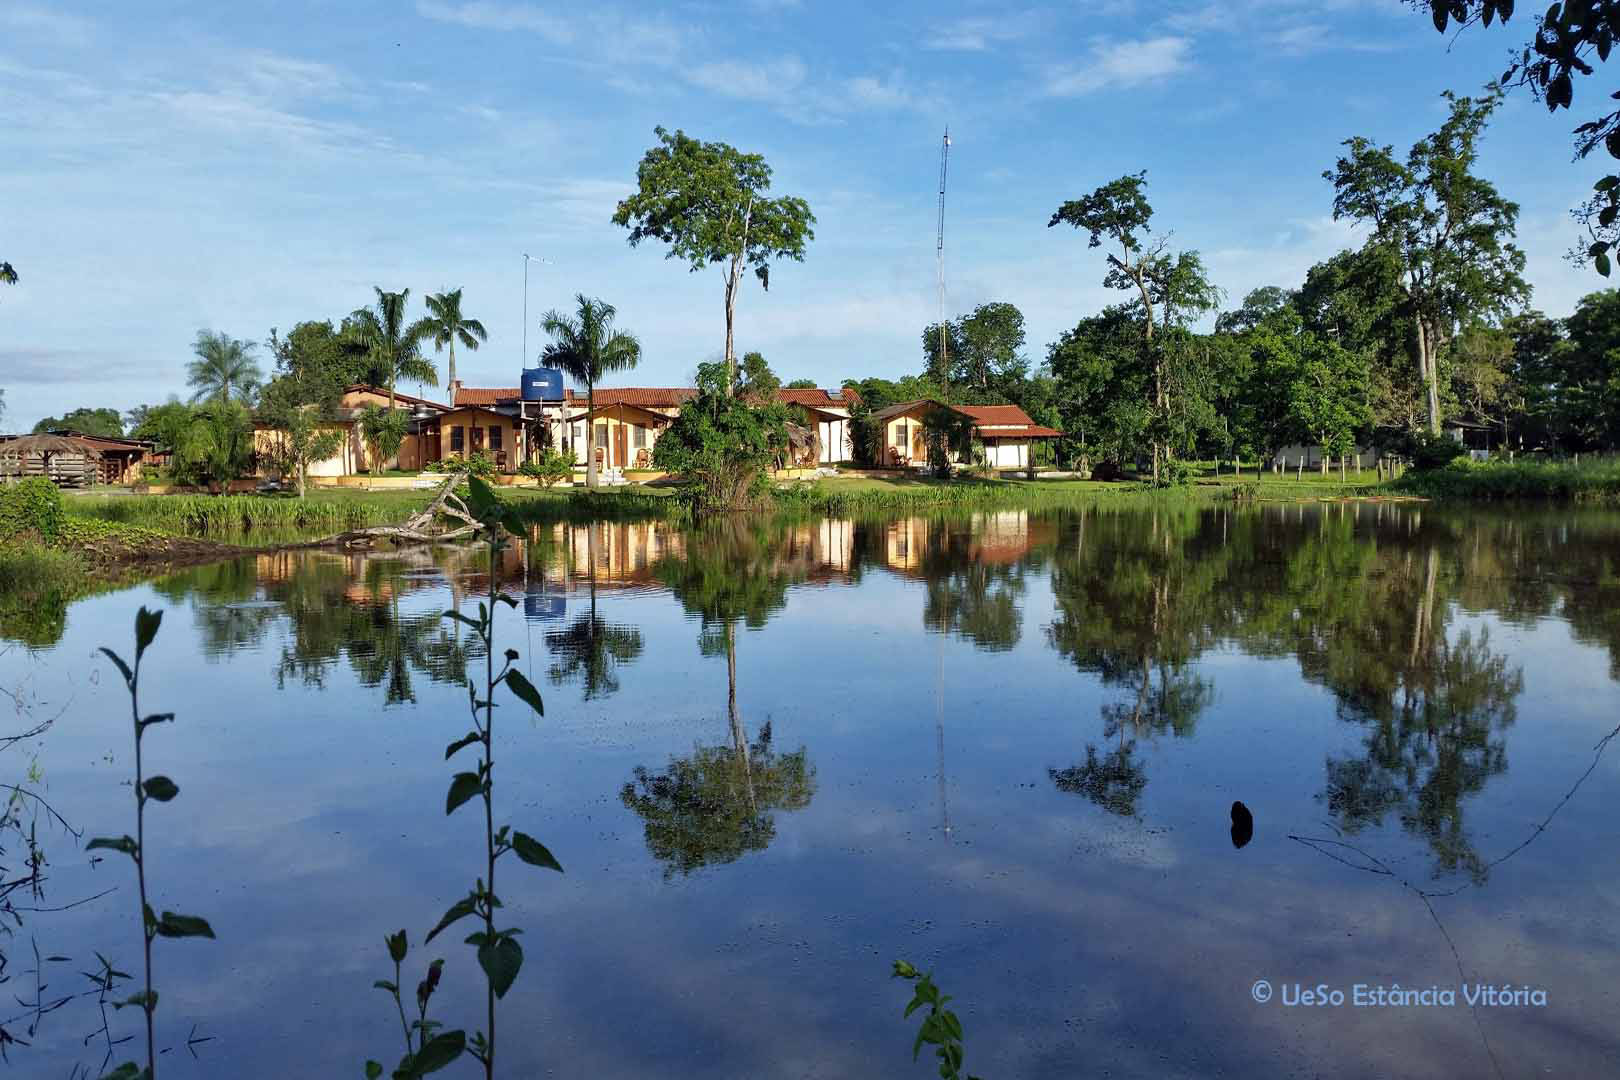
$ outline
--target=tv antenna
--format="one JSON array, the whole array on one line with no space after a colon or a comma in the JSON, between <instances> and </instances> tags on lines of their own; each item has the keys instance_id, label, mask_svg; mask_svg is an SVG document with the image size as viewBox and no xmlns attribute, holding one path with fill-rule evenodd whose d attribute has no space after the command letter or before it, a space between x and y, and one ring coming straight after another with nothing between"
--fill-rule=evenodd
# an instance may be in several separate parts
<instances>
[{"instance_id":1,"label":"tv antenna","mask_svg":"<svg viewBox=\"0 0 1620 1080\"><path fill-rule=\"evenodd\" d=\"M941 378L948 382L947 338L945 316L944 230L945 224L945 207L948 155L951 143L947 125L943 135L940 165L936 249L936 264L940 365Z\"/></svg>"}]
</instances>

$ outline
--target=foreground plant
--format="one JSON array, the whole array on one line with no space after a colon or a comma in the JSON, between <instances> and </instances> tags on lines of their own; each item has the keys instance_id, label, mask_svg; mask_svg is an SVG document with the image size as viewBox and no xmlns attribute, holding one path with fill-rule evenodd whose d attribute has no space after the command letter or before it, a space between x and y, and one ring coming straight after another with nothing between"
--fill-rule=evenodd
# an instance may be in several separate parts
<instances>
[{"instance_id":1,"label":"foreground plant","mask_svg":"<svg viewBox=\"0 0 1620 1080\"><path fill-rule=\"evenodd\" d=\"M438 1070L456 1060L465 1050L466 1036L463 1030L438 1032L442 1025L428 1018L428 1005L439 984L444 963L443 958L432 960L416 991L417 1020L407 1021L400 989L403 962L408 952L407 932L402 929L385 939L395 970L393 980L376 980L374 987L389 992L394 999L400 1020L405 1052L398 1067L390 1074L396 1080L410 1080ZM373 1060L365 1063L366 1080L378 1080L382 1075L384 1066Z\"/></svg>"},{"instance_id":2,"label":"foreground plant","mask_svg":"<svg viewBox=\"0 0 1620 1080\"><path fill-rule=\"evenodd\" d=\"M109 1080L155 1079L155 1056L154 1015L158 998L152 987L152 945L155 938L215 937L209 923L203 918L164 911L157 917L149 904L145 865L144 817L147 801L170 802L180 791L174 781L166 776L144 777L143 737L149 726L174 719L173 712L141 716L138 701L138 681L143 654L156 637L161 621L161 612L153 612L142 606L135 618L136 653L133 667L106 646L99 650L112 660L123 677L130 695L134 730L135 764L136 836L94 838L85 846L87 851L102 849L117 851L131 857L136 869L143 930L144 989L121 1002L114 1002L115 1008L138 1004L145 1014L147 1064L143 1070L134 1062L125 1063L108 1075Z\"/></svg>"},{"instance_id":3,"label":"foreground plant","mask_svg":"<svg viewBox=\"0 0 1620 1080\"><path fill-rule=\"evenodd\" d=\"M924 1018L914 1045L914 1062L925 1043L935 1046L941 1080L963 1080L962 1066L964 1057L962 1043L963 1029L954 1012L945 1008L951 997L942 993L932 980L931 973L921 972L906 961L896 959L892 975L915 982L914 995L904 1012L906 1018L923 1005L929 1005L929 1013ZM980 1080L967 1073L964 1080Z\"/></svg>"},{"instance_id":4,"label":"foreground plant","mask_svg":"<svg viewBox=\"0 0 1620 1080\"><path fill-rule=\"evenodd\" d=\"M497 589L497 559L507 542L507 534L521 535L521 526L514 512L498 500L487 484L476 476L469 476L468 505L489 550L489 602L479 604L477 619L451 609L443 615L469 626L482 642L486 657L486 674L480 689L469 675L467 682L473 729L447 746L446 761L467 747L477 746L482 754L473 771L458 772L451 780L446 800L447 815L476 797L483 801L486 845L484 871L468 895L451 906L425 939L424 945L459 920L471 916L482 920L483 929L468 936L486 978L487 1031L475 1033L467 1045L470 1053L484 1065L486 1078L495 1076L496 1032L496 1002L510 989L522 966L523 952L517 941L518 928L496 928L494 911L502 905L496 892L496 862L509 852L530 865L561 872L562 867L542 843L508 825L495 826L493 806L493 717L495 688L502 683L538 715L544 715L541 695L531 682L511 666L520 654L508 648L499 673L494 668L494 606L499 601L515 608L518 601Z\"/></svg>"}]
</instances>

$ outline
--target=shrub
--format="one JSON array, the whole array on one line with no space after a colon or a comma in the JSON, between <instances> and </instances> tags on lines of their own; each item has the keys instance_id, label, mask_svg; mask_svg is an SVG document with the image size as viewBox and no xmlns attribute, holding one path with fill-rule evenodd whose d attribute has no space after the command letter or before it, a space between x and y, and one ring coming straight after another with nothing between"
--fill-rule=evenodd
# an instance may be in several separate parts
<instances>
[{"instance_id":1,"label":"shrub","mask_svg":"<svg viewBox=\"0 0 1620 1080\"><path fill-rule=\"evenodd\" d=\"M570 456L559 451L547 450L538 461L526 461L518 468L521 474L537 479L543 487L550 488L572 476L574 463Z\"/></svg>"},{"instance_id":2,"label":"shrub","mask_svg":"<svg viewBox=\"0 0 1620 1080\"><path fill-rule=\"evenodd\" d=\"M1428 432L1420 432L1409 435L1399 450L1412 461L1415 470L1425 470L1442 468L1454 461L1467 455L1467 451L1463 444L1447 434L1435 434Z\"/></svg>"},{"instance_id":3,"label":"shrub","mask_svg":"<svg viewBox=\"0 0 1620 1080\"><path fill-rule=\"evenodd\" d=\"M30 477L0 487L0 539L26 531L37 533L45 542L54 543L60 538L65 512L62 496L55 484L45 477Z\"/></svg>"},{"instance_id":4,"label":"shrub","mask_svg":"<svg viewBox=\"0 0 1620 1080\"><path fill-rule=\"evenodd\" d=\"M1157 486L1163 488L1187 486L1193 481L1194 470L1188 463L1179 459L1169 458L1161 464Z\"/></svg>"}]
</instances>

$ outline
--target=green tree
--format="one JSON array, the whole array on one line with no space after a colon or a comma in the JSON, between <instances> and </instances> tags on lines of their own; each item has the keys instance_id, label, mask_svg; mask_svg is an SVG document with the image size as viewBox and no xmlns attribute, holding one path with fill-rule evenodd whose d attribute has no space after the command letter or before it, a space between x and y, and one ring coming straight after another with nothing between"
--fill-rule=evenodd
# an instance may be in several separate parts
<instances>
[{"instance_id":1,"label":"green tree","mask_svg":"<svg viewBox=\"0 0 1620 1080\"><path fill-rule=\"evenodd\" d=\"M368 358L369 347L364 344L359 329L349 320L341 328L335 328L330 320L308 320L295 324L283 338L273 327L267 343L278 374L295 376L302 381L318 383L338 394L352 384L384 385L387 379L381 371L372 371Z\"/></svg>"},{"instance_id":2,"label":"green tree","mask_svg":"<svg viewBox=\"0 0 1620 1080\"><path fill-rule=\"evenodd\" d=\"M1353 220L1371 229L1368 245L1382 248L1400 265L1400 288L1414 328L1413 350L1425 393L1428 429L1438 435L1442 417L1439 365L1445 346L1459 324L1473 318L1504 315L1529 296L1522 275L1524 256L1512 242L1519 206L1501 197L1490 182L1474 174L1479 138L1502 97L1498 91L1478 100L1446 94L1451 112L1438 131L1416 142L1404 161L1397 160L1391 146L1379 147L1360 135L1344 142L1349 151L1323 176L1335 186L1334 217Z\"/></svg>"},{"instance_id":3,"label":"green tree","mask_svg":"<svg viewBox=\"0 0 1620 1080\"><path fill-rule=\"evenodd\" d=\"M1279 312L1294 305L1294 296L1289 290L1276 286L1263 286L1250 291L1245 295L1239 308L1219 315L1216 320L1215 331L1221 334L1241 334L1249 332Z\"/></svg>"},{"instance_id":4,"label":"green tree","mask_svg":"<svg viewBox=\"0 0 1620 1080\"><path fill-rule=\"evenodd\" d=\"M253 357L256 346L251 342L232 338L221 332L199 330L193 348L196 358L189 363L187 381L194 390L191 400L194 404L206 401L217 404L232 401L249 404L263 375Z\"/></svg>"},{"instance_id":5,"label":"green tree","mask_svg":"<svg viewBox=\"0 0 1620 1080\"><path fill-rule=\"evenodd\" d=\"M817 389L820 385L813 379L801 378L792 380L785 384L785 388L790 389Z\"/></svg>"},{"instance_id":6,"label":"green tree","mask_svg":"<svg viewBox=\"0 0 1620 1080\"><path fill-rule=\"evenodd\" d=\"M237 402L228 400L189 410L187 416L173 415L174 437L172 469L176 479L183 483L207 486L219 494L227 494L230 484L248 468L254 454L251 419L246 408Z\"/></svg>"},{"instance_id":7,"label":"green tree","mask_svg":"<svg viewBox=\"0 0 1620 1080\"><path fill-rule=\"evenodd\" d=\"M984 394L1006 396L1028 376L1029 364L1024 352L1026 337L1024 316L1014 304L999 301L978 305L972 313L958 320L948 322L945 329L948 370L942 370L940 354L941 336L939 323L931 325L923 331L924 369L934 381L947 386L963 386Z\"/></svg>"},{"instance_id":8,"label":"green tree","mask_svg":"<svg viewBox=\"0 0 1620 1080\"><path fill-rule=\"evenodd\" d=\"M405 411L372 403L362 409L358 418L359 427L367 445L373 474L380 475L386 462L396 455L408 431L409 417Z\"/></svg>"},{"instance_id":9,"label":"green tree","mask_svg":"<svg viewBox=\"0 0 1620 1080\"><path fill-rule=\"evenodd\" d=\"M448 347L447 386L456 383L455 347L458 340L467 350L476 351L480 343L487 340L487 332L479 320L466 318L461 311L462 289L457 289L439 294L428 294L425 302L430 314L421 323L429 332L437 352Z\"/></svg>"},{"instance_id":10,"label":"green tree","mask_svg":"<svg viewBox=\"0 0 1620 1080\"><path fill-rule=\"evenodd\" d=\"M1556 351L1557 366L1552 373L1557 390L1556 411L1567 441L1573 450L1620 447L1620 290L1607 290L1584 297L1566 322L1567 346Z\"/></svg>"},{"instance_id":11,"label":"green tree","mask_svg":"<svg viewBox=\"0 0 1620 1080\"><path fill-rule=\"evenodd\" d=\"M13 266L8 262L0 261L0 284L9 284L14 285L18 283L19 277Z\"/></svg>"},{"instance_id":12,"label":"green tree","mask_svg":"<svg viewBox=\"0 0 1620 1080\"><path fill-rule=\"evenodd\" d=\"M726 143L698 141L678 130L672 134L658 126L659 144L647 150L637 170L638 191L617 204L613 223L630 228L629 242L633 247L648 237L670 245L665 257L683 259L694 273L714 264L724 264L726 394L734 393L736 378L734 327L736 303L745 271L752 270L764 288L768 289L771 261L784 258L802 262L807 244L813 239L814 216L803 199L791 196L767 198L772 170L759 154L742 153Z\"/></svg>"},{"instance_id":13,"label":"green tree","mask_svg":"<svg viewBox=\"0 0 1620 1080\"><path fill-rule=\"evenodd\" d=\"M309 466L338 452L343 442L343 432L332 426L337 400L330 385L316 378L287 374L272 380L260 395L259 416L268 423L274 435L268 443L267 455L271 464L285 477L294 476L299 498L305 497Z\"/></svg>"},{"instance_id":14,"label":"green tree","mask_svg":"<svg viewBox=\"0 0 1620 1080\"><path fill-rule=\"evenodd\" d=\"M1369 412L1366 404L1365 365L1362 358L1330 341L1322 342L1309 333L1302 335L1299 345L1300 360L1297 372L1289 387L1289 412L1296 425L1322 448L1321 471L1326 475L1329 456L1347 454L1354 448L1356 432L1368 422Z\"/></svg>"},{"instance_id":15,"label":"green tree","mask_svg":"<svg viewBox=\"0 0 1620 1080\"><path fill-rule=\"evenodd\" d=\"M83 434L121 437L125 434L122 419L117 409L82 407L73 410L60 417L44 417L35 424L33 430L35 434L55 430L72 430Z\"/></svg>"},{"instance_id":16,"label":"green tree","mask_svg":"<svg viewBox=\"0 0 1620 1080\"><path fill-rule=\"evenodd\" d=\"M614 305L576 293L576 313L569 317L553 308L541 318L541 328L555 339L542 353L545 363L560 368L587 388L587 486L594 489L598 483L595 444L594 387L609 372L634 369L640 358L640 343L634 335L615 327L617 311Z\"/></svg>"},{"instance_id":17,"label":"green tree","mask_svg":"<svg viewBox=\"0 0 1620 1080\"><path fill-rule=\"evenodd\" d=\"M421 343L433 334L430 320L424 319L407 325L408 289L390 293L374 286L376 297L375 307L358 309L349 316L350 338L363 346L366 366L373 372L382 376L389 393L388 408L394 410L396 403L396 384L400 377L437 386L437 375L435 365L421 354Z\"/></svg>"},{"instance_id":18,"label":"green tree","mask_svg":"<svg viewBox=\"0 0 1620 1080\"><path fill-rule=\"evenodd\" d=\"M1191 402L1174 400L1178 391L1192 392L1202 381L1189 363L1193 354L1165 347L1155 340L1155 311L1162 313L1164 327L1183 326L1188 318L1215 309L1220 294L1209 282L1197 252L1187 252L1171 257L1166 237L1152 237L1149 227L1153 211L1143 191L1146 172L1123 176L1080 199L1064 202L1052 216L1049 228L1064 222L1088 234L1091 249L1111 243L1119 250L1107 254L1108 270L1103 283L1108 287L1136 291L1140 307L1142 347L1151 375L1149 406L1153 415L1148 433L1152 441L1154 482L1159 483L1161 462L1171 450L1175 427L1192 415Z\"/></svg>"},{"instance_id":19,"label":"green tree","mask_svg":"<svg viewBox=\"0 0 1620 1080\"><path fill-rule=\"evenodd\" d=\"M698 395L687 403L654 447L653 464L679 477L686 497L698 513L755 509L765 499L767 484L764 471L788 445L789 410L776 399L756 404L746 383L728 383L728 365L718 362L698 367Z\"/></svg>"},{"instance_id":20,"label":"green tree","mask_svg":"<svg viewBox=\"0 0 1620 1080\"><path fill-rule=\"evenodd\" d=\"M1141 343L1140 315L1127 305L1116 305L1081 321L1048 348L1047 365L1057 382L1058 409L1067 439L1084 469L1094 457L1117 464L1127 462L1146 438L1149 424L1148 403L1151 375Z\"/></svg>"}]
</instances>

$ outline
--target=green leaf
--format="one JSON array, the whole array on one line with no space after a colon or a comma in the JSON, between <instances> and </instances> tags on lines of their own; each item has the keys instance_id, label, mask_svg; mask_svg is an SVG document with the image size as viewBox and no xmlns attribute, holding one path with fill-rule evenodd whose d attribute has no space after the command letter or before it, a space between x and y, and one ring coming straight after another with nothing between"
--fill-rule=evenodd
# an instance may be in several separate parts
<instances>
[{"instance_id":1,"label":"green leaf","mask_svg":"<svg viewBox=\"0 0 1620 1080\"><path fill-rule=\"evenodd\" d=\"M482 791L482 783L480 777L474 772L461 772L454 775L447 794L446 807L446 815L450 814L458 807Z\"/></svg>"},{"instance_id":2,"label":"green leaf","mask_svg":"<svg viewBox=\"0 0 1620 1080\"><path fill-rule=\"evenodd\" d=\"M502 592L497 594L496 599L500 602L504 603L510 608L516 609L517 605L517 600L513 595ZM510 657L515 659L517 654L512 650L508 650ZM509 524L507 527L515 532L518 530L512 529Z\"/></svg>"},{"instance_id":3,"label":"green leaf","mask_svg":"<svg viewBox=\"0 0 1620 1080\"><path fill-rule=\"evenodd\" d=\"M398 987L394 982L387 980L375 980L372 987L392 993L398 993Z\"/></svg>"},{"instance_id":4,"label":"green leaf","mask_svg":"<svg viewBox=\"0 0 1620 1080\"><path fill-rule=\"evenodd\" d=\"M146 1076L145 1070L132 1062L125 1062L110 1072L103 1075L101 1080L139 1080Z\"/></svg>"},{"instance_id":5,"label":"green leaf","mask_svg":"<svg viewBox=\"0 0 1620 1080\"><path fill-rule=\"evenodd\" d=\"M162 722L172 722L175 717L175 713L170 713L152 714L140 720L138 726L143 731L145 727Z\"/></svg>"},{"instance_id":6,"label":"green leaf","mask_svg":"<svg viewBox=\"0 0 1620 1080\"><path fill-rule=\"evenodd\" d=\"M459 1029L435 1035L411 1060L407 1076L418 1077L439 1070L450 1064L464 1052L466 1040L465 1033Z\"/></svg>"},{"instance_id":7,"label":"green leaf","mask_svg":"<svg viewBox=\"0 0 1620 1080\"><path fill-rule=\"evenodd\" d=\"M507 661L516 661L520 655L516 650L508 648L506 649L504 654Z\"/></svg>"},{"instance_id":8,"label":"green leaf","mask_svg":"<svg viewBox=\"0 0 1620 1080\"><path fill-rule=\"evenodd\" d=\"M164 911L155 929L160 936L173 938L196 937L206 937L212 939L216 936L207 921L200 917L190 916Z\"/></svg>"},{"instance_id":9,"label":"green leaf","mask_svg":"<svg viewBox=\"0 0 1620 1080\"><path fill-rule=\"evenodd\" d=\"M477 954L480 965L486 973L497 999L503 998L515 979L522 965L523 955L521 948L515 939L506 936L493 944L483 944L478 949Z\"/></svg>"},{"instance_id":10,"label":"green leaf","mask_svg":"<svg viewBox=\"0 0 1620 1080\"><path fill-rule=\"evenodd\" d=\"M435 927L429 932L424 940L424 945L429 942L442 931L460 919L475 913L475 900L470 896L455 903L448 909Z\"/></svg>"},{"instance_id":11,"label":"green leaf","mask_svg":"<svg viewBox=\"0 0 1620 1080\"><path fill-rule=\"evenodd\" d=\"M151 1009L157 1008L158 995L156 991L147 992L143 991L132 995L123 1001L113 1002L115 1009L119 1009L128 1006L146 1008L149 1000Z\"/></svg>"},{"instance_id":12,"label":"green leaf","mask_svg":"<svg viewBox=\"0 0 1620 1080\"><path fill-rule=\"evenodd\" d=\"M123 661L121 657L109 648L101 646L100 651L110 658L115 664L121 672L127 684L133 680L133 675L128 665Z\"/></svg>"},{"instance_id":13,"label":"green leaf","mask_svg":"<svg viewBox=\"0 0 1620 1080\"><path fill-rule=\"evenodd\" d=\"M171 801L179 792L177 785L169 778L165 776L157 776L144 781L143 788L147 797L163 802Z\"/></svg>"},{"instance_id":14,"label":"green leaf","mask_svg":"<svg viewBox=\"0 0 1620 1080\"><path fill-rule=\"evenodd\" d=\"M87 844L85 850L108 849L118 851L133 857L137 855L137 845L133 838L126 835L118 838L99 837L94 838Z\"/></svg>"},{"instance_id":15,"label":"green leaf","mask_svg":"<svg viewBox=\"0 0 1620 1080\"><path fill-rule=\"evenodd\" d=\"M561 873L563 869L553 855L544 845L522 832L514 832L512 838L512 849L521 860L531 865L554 870Z\"/></svg>"},{"instance_id":16,"label":"green leaf","mask_svg":"<svg viewBox=\"0 0 1620 1080\"><path fill-rule=\"evenodd\" d=\"M460 750L481 740L479 732L473 731L463 737L448 744L445 753L445 759L447 760Z\"/></svg>"},{"instance_id":17,"label":"green leaf","mask_svg":"<svg viewBox=\"0 0 1620 1080\"><path fill-rule=\"evenodd\" d=\"M404 960L408 951L408 943L406 930L402 929L395 934L388 936L385 940L392 960L397 964Z\"/></svg>"},{"instance_id":18,"label":"green leaf","mask_svg":"<svg viewBox=\"0 0 1620 1080\"><path fill-rule=\"evenodd\" d=\"M464 624L477 631L482 629L481 624L472 618L454 610L448 610L442 613L441 617L451 619Z\"/></svg>"},{"instance_id":19,"label":"green leaf","mask_svg":"<svg viewBox=\"0 0 1620 1080\"><path fill-rule=\"evenodd\" d=\"M366 1080L379 1080L383 1071L383 1066L379 1063L373 1060L368 1060L365 1064L365 1074Z\"/></svg>"},{"instance_id":20,"label":"green leaf","mask_svg":"<svg viewBox=\"0 0 1620 1080\"><path fill-rule=\"evenodd\" d=\"M136 652L137 664L146 649L155 638L162 620L162 610L154 612L142 606L137 613L135 622L136 640Z\"/></svg>"},{"instance_id":21,"label":"green leaf","mask_svg":"<svg viewBox=\"0 0 1620 1080\"><path fill-rule=\"evenodd\" d=\"M515 695L530 706L538 714L544 716L543 702L539 692L523 674L515 670L507 673L506 682Z\"/></svg>"},{"instance_id":22,"label":"green leaf","mask_svg":"<svg viewBox=\"0 0 1620 1080\"><path fill-rule=\"evenodd\" d=\"M1610 275L1610 259L1607 252L1599 252L1595 258L1595 266L1600 275L1607 277Z\"/></svg>"}]
</instances>

